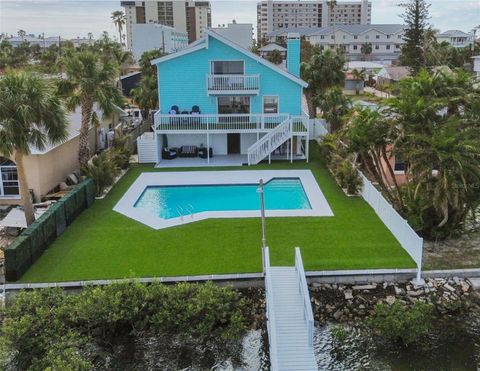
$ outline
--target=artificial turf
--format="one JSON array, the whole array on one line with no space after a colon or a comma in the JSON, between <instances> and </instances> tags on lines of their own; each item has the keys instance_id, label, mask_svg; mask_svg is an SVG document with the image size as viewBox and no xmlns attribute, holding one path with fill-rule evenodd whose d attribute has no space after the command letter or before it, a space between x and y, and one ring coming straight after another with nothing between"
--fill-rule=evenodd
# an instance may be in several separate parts
<instances>
[{"instance_id":1,"label":"artificial turf","mask_svg":"<svg viewBox=\"0 0 480 371\"><path fill-rule=\"evenodd\" d=\"M306 270L354 269L371 268L414 268L414 263L366 202L359 197L347 197L337 185L325 167L318 160L316 146L312 146L312 161L308 164L304 162L275 162L270 165L262 164L253 167L174 169L154 169L152 165L134 165L103 200L97 200L92 207L84 211L45 252L21 278L22 282L51 282L79 280L212 274L260 272L262 268L261 247L261 226L259 218L242 219L211 219L159 230L153 229L111 210L138 176L143 172L161 171L167 176L169 171L292 169L311 169L333 212L334 217L308 217L268 218L267 223L267 241L269 245L272 265L294 265L294 247L300 247Z\"/></svg>"}]
</instances>

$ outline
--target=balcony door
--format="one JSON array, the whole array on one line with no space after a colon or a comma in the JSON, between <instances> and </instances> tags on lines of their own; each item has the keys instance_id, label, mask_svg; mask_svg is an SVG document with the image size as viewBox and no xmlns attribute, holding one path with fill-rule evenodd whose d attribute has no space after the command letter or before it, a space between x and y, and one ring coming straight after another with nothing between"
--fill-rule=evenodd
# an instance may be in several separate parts
<instances>
[{"instance_id":1,"label":"balcony door","mask_svg":"<svg viewBox=\"0 0 480 371\"><path fill-rule=\"evenodd\" d=\"M217 97L218 101L218 114L250 114L250 97L246 96L221 96Z\"/></svg>"},{"instance_id":2,"label":"balcony door","mask_svg":"<svg viewBox=\"0 0 480 371\"><path fill-rule=\"evenodd\" d=\"M212 88L216 90L234 90L243 89L244 85L244 61L211 61L211 72L214 77L213 84Z\"/></svg>"},{"instance_id":3,"label":"balcony door","mask_svg":"<svg viewBox=\"0 0 480 371\"><path fill-rule=\"evenodd\" d=\"M211 73L214 75L244 75L244 61L211 61Z\"/></svg>"}]
</instances>

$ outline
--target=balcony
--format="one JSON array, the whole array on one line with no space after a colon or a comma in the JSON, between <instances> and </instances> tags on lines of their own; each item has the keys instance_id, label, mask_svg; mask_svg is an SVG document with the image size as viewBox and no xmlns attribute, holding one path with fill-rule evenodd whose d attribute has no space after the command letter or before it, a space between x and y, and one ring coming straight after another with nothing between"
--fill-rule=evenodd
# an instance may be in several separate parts
<instances>
[{"instance_id":1,"label":"balcony","mask_svg":"<svg viewBox=\"0 0 480 371\"><path fill-rule=\"evenodd\" d=\"M206 75L207 93L210 95L230 95L234 94L255 95L259 95L260 79L260 75Z\"/></svg>"},{"instance_id":2,"label":"balcony","mask_svg":"<svg viewBox=\"0 0 480 371\"><path fill-rule=\"evenodd\" d=\"M293 134L305 134L308 130L308 116L291 116L285 113L273 114L185 114L173 115L156 113L154 118L156 134L164 134L168 133L172 134L215 133L265 133L274 129L283 122L291 117L292 127Z\"/></svg>"}]
</instances>

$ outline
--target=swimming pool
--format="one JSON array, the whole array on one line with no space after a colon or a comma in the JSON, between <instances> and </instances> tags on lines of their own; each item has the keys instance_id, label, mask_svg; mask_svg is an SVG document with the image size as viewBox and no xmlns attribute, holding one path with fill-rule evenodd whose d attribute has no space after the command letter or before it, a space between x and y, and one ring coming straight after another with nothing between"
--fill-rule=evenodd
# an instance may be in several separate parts
<instances>
[{"instance_id":1,"label":"swimming pool","mask_svg":"<svg viewBox=\"0 0 480 371\"><path fill-rule=\"evenodd\" d=\"M215 211L260 210L260 201L257 184L222 184L220 185L193 185L165 186L148 186L137 201L134 206L161 218L168 219L194 214L198 212ZM288 210L311 209L310 203L299 178L273 178L264 185L265 196L265 210Z\"/></svg>"},{"instance_id":2,"label":"swimming pool","mask_svg":"<svg viewBox=\"0 0 480 371\"><path fill-rule=\"evenodd\" d=\"M239 171L192 171L170 172L148 172L140 174L130 187L113 208L116 212L155 229L160 229L187 224L207 219L228 218L259 218L260 197L257 191L259 180L263 179L265 186L266 217L305 217L334 216L315 178L310 170L241 170Z\"/></svg>"}]
</instances>

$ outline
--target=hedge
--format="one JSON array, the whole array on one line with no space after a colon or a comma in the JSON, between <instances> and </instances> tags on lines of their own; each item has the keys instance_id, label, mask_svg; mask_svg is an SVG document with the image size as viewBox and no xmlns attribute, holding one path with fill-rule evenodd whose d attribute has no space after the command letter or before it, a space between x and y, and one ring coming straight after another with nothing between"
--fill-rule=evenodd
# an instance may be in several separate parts
<instances>
[{"instance_id":1,"label":"hedge","mask_svg":"<svg viewBox=\"0 0 480 371\"><path fill-rule=\"evenodd\" d=\"M73 222L84 209L90 207L93 203L95 199L95 186L92 179L87 179L78 185L71 191L61 199L51 206L46 212L27 228L5 249L5 276L7 281L17 281L54 241L59 236L63 233L67 226Z\"/></svg>"}]
</instances>

